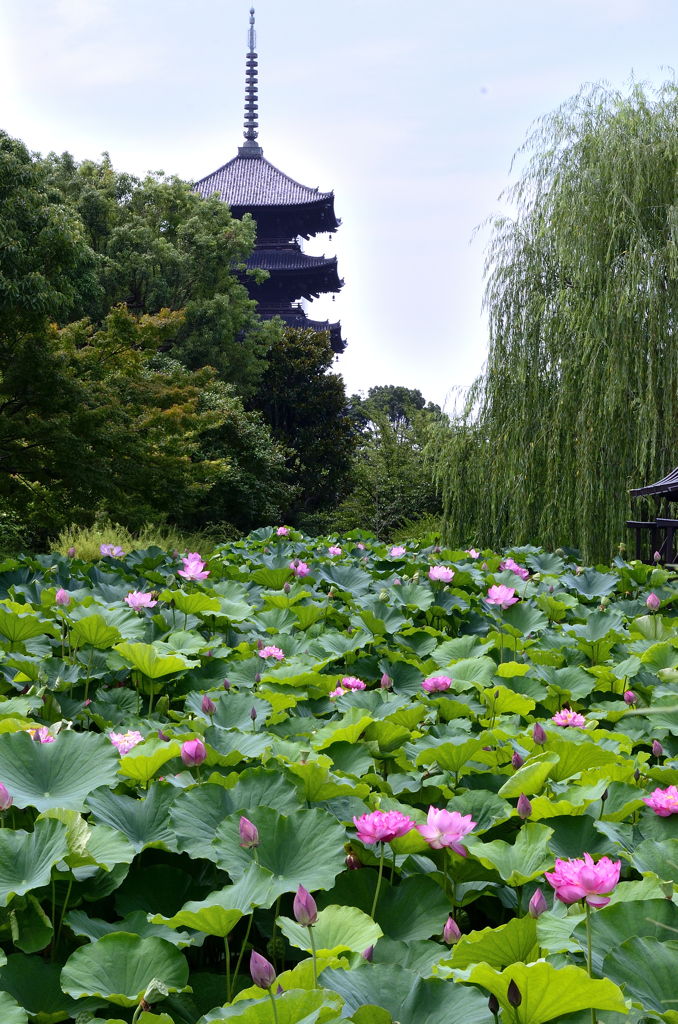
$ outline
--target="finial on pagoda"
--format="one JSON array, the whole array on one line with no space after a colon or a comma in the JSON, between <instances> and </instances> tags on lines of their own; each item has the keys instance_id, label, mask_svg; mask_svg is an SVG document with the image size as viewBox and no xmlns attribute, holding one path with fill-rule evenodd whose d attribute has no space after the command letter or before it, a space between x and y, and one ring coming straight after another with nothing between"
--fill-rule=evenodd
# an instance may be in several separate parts
<instances>
[{"instance_id":1,"label":"finial on pagoda","mask_svg":"<svg viewBox=\"0 0 678 1024\"><path fill-rule=\"evenodd\" d=\"M246 76L244 133L245 143L238 151L239 156L251 158L262 158L263 150L257 141L258 133L258 104L257 100L258 88L258 59L256 51L256 36L254 12L253 6L250 10L248 37L248 52L246 56Z\"/></svg>"}]
</instances>

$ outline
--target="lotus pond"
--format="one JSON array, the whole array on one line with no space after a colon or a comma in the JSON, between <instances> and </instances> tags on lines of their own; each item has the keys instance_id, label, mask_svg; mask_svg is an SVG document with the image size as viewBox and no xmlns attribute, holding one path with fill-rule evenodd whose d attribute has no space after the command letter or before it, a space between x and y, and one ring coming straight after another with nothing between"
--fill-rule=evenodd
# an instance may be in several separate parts
<instances>
[{"instance_id":1,"label":"lotus pond","mask_svg":"<svg viewBox=\"0 0 678 1024\"><path fill-rule=\"evenodd\" d=\"M617 558L612 566L581 567L573 550L460 551L413 543L391 548L362 532L322 539L268 527L217 549L205 565L199 555L110 548L94 563L56 554L14 559L0 564L0 1022L112 1021L146 1024L314 1024L343 1019L360 1024L543 1024L554 1021L678 1021L678 583L666 570Z\"/></svg>"}]
</instances>

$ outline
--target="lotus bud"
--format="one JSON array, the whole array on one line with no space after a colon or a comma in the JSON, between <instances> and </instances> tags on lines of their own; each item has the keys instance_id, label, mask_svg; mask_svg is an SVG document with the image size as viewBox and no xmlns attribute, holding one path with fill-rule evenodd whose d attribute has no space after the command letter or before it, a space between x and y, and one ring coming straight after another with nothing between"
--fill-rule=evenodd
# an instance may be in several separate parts
<instances>
[{"instance_id":1,"label":"lotus bud","mask_svg":"<svg viewBox=\"0 0 678 1024\"><path fill-rule=\"evenodd\" d=\"M562 548L559 548L555 549L555 554L560 557L563 558L565 557L565 552Z\"/></svg>"},{"instance_id":2,"label":"lotus bud","mask_svg":"<svg viewBox=\"0 0 678 1024\"><path fill-rule=\"evenodd\" d=\"M608 594L601 599L600 606L601 610L605 610L608 606L610 603L610 598Z\"/></svg>"},{"instance_id":3,"label":"lotus bud","mask_svg":"<svg viewBox=\"0 0 678 1024\"><path fill-rule=\"evenodd\" d=\"M481 567L482 571L487 572L489 567L488 566L487 562L483 562Z\"/></svg>"},{"instance_id":4,"label":"lotus bud","mask_svg":"<svg viewBox=\"0 0 678 1024\"><path fill-rule=\"evenodd\" d=\"M497 998L494 994L491 994L488 1001L488 1008L495 1018L497 1017L500 1007Z\"/></svg>"},{"instance_id":5,"label":"lotus bud","mask_svg":"<svg viewBox=\"0 0 678 1024\"><path fill-rule=\"evenodd\" d=\"M335 596L335 594L332 588L330 588L330 589L327 596L328 596L328 600L333 600Z\"/></svg>"},{"instance_id":6,"label":"lotus bud","mask_svg":"<svg viewBox=\"0 0 678 1024\"><path fill-rule=\"evenodd\" d=\"M161 742L165 742L169 741L169 736L168 736L160 729L159 728L157 732L158 738Z\"/></svg>"},{"instance_id":7,"label":"lotus bud","mask_svg":"<svg viewBox=\"0 0 678 1024\"><path fill-rule=\"evenodd\" d=\"M522 1002L522 996L514 980L511 980L507 990L507 998L510 1005L515 1008L519 1007Z\"/></svg>"},{"instance_id":8,"label":"lotus bud","mask_svg":"<svg viewBox=\"0 0 678 1024\"><path fill-rule=\"evenodd\" d=\"M389 690L392 686L392 681L388 674L383 673L380 684L382 689Z\"/></svg>"},{"instance_id":9,"label":"lotus bud","mask_svg":"<svg viewBox=\"0 0 678 1024\"><path fill-rule=\"evenodd\" d=\"M152 1005L165 999L169 993L168 987L159 978L153 978L147 987L142 1000L147 1004Z\"/></svg>"},{"instance_id":10,"label":"lotus bud","mask_svg":"<svg viewBox=\"0 0 678 1024\"><path fill-rule=\"evenodd\" d=\"M216 711L216 705L214 701L206 694L203 697L201 705L201 709L203 713L212 716Z\"/></svg>"},{"instance_id":11,"label":"lotus bud","mask_svg":"<svg viewBox=\"0 0 678 1024\"><path fill-rule=\"evenodd\" d=\"M240 846L245 849L250 849L259 846L260 840L257 827L245 817L241 815L239 826Z\"/></svg>"},{"instance_id":12,"label":"lotus bud","mask_svg":"<svg viewBox=\"0 0 678 1024\"><path fill-rule=\"evenodd\" d=\"M67 553L68 557L72 559L76 556L76 550L74 546L72 546L68 549Z\"/></svg>"},{"instance_id":13,"label":"lotus bud","mask_svg":"<svg viewBox=\"0 0 678 1024\"><path fill-rule=\"evenodd\" d=\"M257 717L257 712L255 707L252 707L250 713L250 717L253 722L255 722Z\"/></svg>"},{"instance_id":14,"label":"lotus bud","mask_svg":"<svg viewBox=\"0 0 678 1024\"><path fill-rule=\"evenodd\" d=\"M55 603L59 606L63 607L67 607L71 602L71 598L68 592L61 588L56 592Z\"/></svg>"},{"instance_id":15,"label":"lotus bud","mask_svg":"<svg viewBox=\"0 0 678 1024\"><path fill-rule=\"evenodd\" d=\"M529 800L522 792L517 802L517 813L523 820L529 817L532 812L532 806Z\"/></svg>"},{"instance_id":16,"label":"lotus bud","mask_svg":"<svg viewBox=\"0 0 678 1024\"><path fill-rule=\"evenodd\" d=\"M346 865L349 870L357 870L362 868L362 862L358 858L353 852L349 852L346 857Z\"/></svg>"},{"instance_id":17,"label":"lotus bud","mask_svg":"<svg viewBox=\"0 0 678 1024\"><path fill-rule=\"evenodd\" d=\"M200 739L193 739L183 743L181 750L181 758L184 764L188 767L198 766L204 762L207 755L205 746Z\"/></svg>"},{"instance_id":18,"label":"lotus bud","mask_svg":"<svg viewBox=\"0 0 678 1024\"><path fill-rule=\"evenodd\" d=\"M515 751L512 756L511 761L513 768L517 770L524 764L524 760L519 753Z\"/></svg>"},{"instance_id":19,"label":"lotus bud","mask_svg":"<svg viewBox=\"0 0 678 1024\"><path fill-rule=\"evenodd\" d=\"M250 962L250 971L252 979L255 985L263 989L270 990L275 983L277 978L273 965L256 951L252 951Z\"/></svg>"},{"instance_id":20,"label":"lotus bud","mask_svg":"<svg viewBox=\"0 0 678 1024\"><path fill-rule=\"evenodd\" d=\"M318 918L317 906L315 901L309 892L301 885L299 885L293 904L293 910L296 921L303 926L308 927L314 925Z\"/></svg>"},{"instance_id":21,"label":"lotus bud","mask_svg":"<svg viewBox=\"0 0 678 1024\"><path fill-rule=\"evenodd\" d=\"M257 684L261 681L261 677L260 673L257 672L255 675L254 679Z\"/></svg>"},{"instance_id":22,"label":"lotus bud","mask_svg":"<svg viewBox=\"0 0 678 1024\"><path fill-rule=\"evenodd\" d=\"M262 650L264 645L261 639L258 639L256 644L257 650Z\"/></svg>"},{"instance_id":23,"label":"lotus bud","mask_svg":"<svg viewBox=\"0 0 678 1024\"><path fill-rule=\"evenodd\" d=\"M353 628L349 626L347 629L347 633L350 637L353 633Z\"/></svg>"},{"instance_id":24,"label":"lotus bud","mask_svg":"<svg viewBox=\"0 0 678 1024\"><path fill-rule=\"evenodd\" d=\"M286 595L290 593L291 592L291 588L290 583L286 581L283 586L283 590Z\"/></svg>"},{"instance_id":25,"label":"lotus bud","mask_svg":"<svg viewBox=\"0 0 678 1024\"><path fill-rule=\"evenodd\" d=\"M623 699L627 705L632 705L637 702L637 698L635 692L631 690L627 690L624 692Z\"/></svg>"},{"instance_id":26,"label":"lotus bud","mask_svg":"<svg viewBox=\"0 0 678 1024\"><path fill-rule=\"evenodd\" d=\"M608 799L609 793L609 791L607 787L601 796L601 801L604 802Z\"/></svg>"},{"instance_id":27,"label":"lotus bud","mask_svg":"<svg viewBox=\"0 0 678 1024\"><path fill-rule=\"evenodd\" d=\"M547 740L547 735L545 731L538 721L534 726L532 736L534 743L538 745L544 745Z\"/></svg>"},{"instance_id":28,"label":"lotus bud","mask_svg":"<svg viewBox=\"0 0 678 1024\"><path fill-rule=\"evenodd\" d=\"M13 800L4 784L0 783L0 811L4 812L6 810L13 804Z\"/></svg>"},{"instance_id":29,"label":"lotus bud","mask_svg":"<svg viewBox=\"0 0 678 1024\"><path fill-rule=\"evenodd\" d=\"M548 908L545 898L541 889L537 887L529 903L529 916L535 919L538 919L542 913L546 912Z\"/></svg>"},{"instance_id":30,"label":"lotus bud","mask_svg":"<svg viewBox=\"0 0 678 1024\"><path fill-rule=\"evenodd\" d=\"M270 554L270 550L268 546L265 546L264 551L265 554Z\"/></svg>"},{"instance_id":31,"label":"lotus bud","mask_svg":"<svg viewBox=\"0 0 678 1024\"><path fill-rule=\"evenodd\" d=\"M583 571L583 566L579 565L576 565L575 569L575 573L578 577Z\"/></svg>"},{"instance_id":32,"label":"lotus bud","mask_svg":"<svg viewBox=\"0 0 678 1024\"><path fill-rule=\"evenodd\" d=\"M553 584L549 585L549 593L551 596L554 592L554 588L555 589Z\"/></svg>"},{"instance_id":33,"label":"lotus bud","mask_svg":"<svg viewBox=\"0 0 678 1024\"><path fill-rule=\"evenodd\" d=\"M646 601L646 605L652 613L656 613L659 609L661 604L660 600L656 594L652 593L648 595Z\"/></svg>"},{"instance_id":34,"label":"lotus bud","mask_svg":"<svg viewBox=\"0 0 678 1024\"><path fill-rule=\"evenodd\" d=\"M638 782L640 778L640 772L638 768L636 768L634 772L634 778L636 782Z\"/></svg>"},{"instance_id":35,"label":"lotus bud","mask_svg":"<svg viewBox=\"0 0 678 1024\"><path fill-rule=\"evenodd\" d=\"M652 746L652 752L653 756L657 757L661 757L663 754L663 746L659 741L655 739Z\"/></svg>"},{"instance_id":36,"label":"lotus bud","mask_svg":"<svg viewBox=\"0 0 678 1024\"><path fill-rule=\"evenodd\" d=\"M371 963L373 959L374 946L370 945L363 951L361 955L367 962Z\"/></svg>"},{"instance_id":37,"label":"lotus bud","mask_svg":"<svg viewBox=\"0 0 678 1024\"><path fill-rule=\"evenodd\" d=\"M443 932L443 940L449 945L455 944L461 937L461 932L453 917L449 916L445 924Z\"/></svg>"},{"instance_id":38,"label":"lotus bud","mask_svg":"<svg viewBox=\"0 0 678 1024\"><path fill-rule=\"evenodd\" d=\"M231 684L227 678L226 677L223 681L223 689L227 692L231 689Z\"/></svg>"},{"instance_id":39,"label":"lotus bud","mask_svg":"<svg viewBox=\"0 0 678 1024\"><path fill-rule=\"evenodd\" d=\"M177 559L180 555L180 554L179 550L175 548L172 553L173 558Z\"/></svg>"}]
</instances>

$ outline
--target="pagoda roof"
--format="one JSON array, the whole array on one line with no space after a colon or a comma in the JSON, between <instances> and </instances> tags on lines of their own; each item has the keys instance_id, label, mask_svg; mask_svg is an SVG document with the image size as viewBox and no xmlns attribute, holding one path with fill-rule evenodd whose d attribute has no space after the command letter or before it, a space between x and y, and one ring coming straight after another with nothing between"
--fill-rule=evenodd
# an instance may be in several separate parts
<instances>
[{"instance_id":1,"label":"pagoda roof","mask_svg":"<svg viewBox=\"0 0 678 1024\"><path fill-rule=\"evenodd\" d=\"M668 498L671 501L678 501L678 466L666 476L654 483L641 488L631 489L630 493L632 497L652 496Z\"/></svg>"},{"instance_id":2,"label":"pagoda roof","mask_svg":"<svg viewBox=\"0 0 678 1024\"><path fill-rule=\"evenodd\" d=\"M311 256L304 253L297 247L284 247L286 248L255 249L246 262L247 270L260 269L270 271L303 271L323 269L337 270L337 257Z\"/></svg>"},{"instance_id":3,"label":"pagoda roof","mask_svg":"<svg viewBox=\"0 0 678 1024\"><path fill-rule=\"evenodd\" d=\"M333 200L333 192L321 193L318 188L311 188L301 184L285 174L264 158L237 156L217 170L196 182L195 188L204 199L219 191L221 200L236 208L283 206L297 206Z\"/></svg>"}]
</instances>

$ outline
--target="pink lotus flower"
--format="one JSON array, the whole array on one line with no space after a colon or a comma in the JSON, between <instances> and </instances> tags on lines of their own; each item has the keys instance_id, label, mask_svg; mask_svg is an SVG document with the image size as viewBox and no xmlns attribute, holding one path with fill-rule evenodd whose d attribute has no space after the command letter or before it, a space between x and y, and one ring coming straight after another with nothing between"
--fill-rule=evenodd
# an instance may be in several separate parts
<instances>
[{"instance_id":1,"label":"pink lotus flower","mask_svg":"<svg viewBox=\"0 0 678 1024\"><path fill-rule=\"evenodd\" d=\"M626 690L624 693L623 698L626 704L631 705L635 704L637 701L637 697L634 691L630 690Z\"/></svg>"},{"instance_id":2,"label":"pink lotus flower","mask_svg":"<svg viewBox=\"0 0 678 1024\"><path fill-rule=\"evenodd\" d=\"M276 980L276 975L275 970L272 964L262 956L253 950L251 955L250 966L250 971L252 979L255 985L259 987L270 991Z\"/></svg>"},{"instance_id":3,"label":"pink lotus flower","mask_svg":"<svg viewBox=\"0 0 678 1024\"><path fill-rule=\"evenodd\" d=\"M297 577L301 578L309 575L310 571L308 564L302 561L291 562L289 567Z\"/></svg>"},{"instance_id":4,"label":"pink lotus flower","mask_svg":"<svg viewBox=\"0 0 678 1024\"><path fill-rule=\"evenodd\" d=\"M277 536L281 537L285 537L290 533L289 528L285 527L286 526L282 526L277 529Z\"/></svg>"},{"instance_id":5,"label":"pink lotus flower","mask_svg":"<svg viewBox=\"0 0 678 1024\"><path fill-rule=\"evenodd\" d=\"M284 660L284 652L278 647L272 645L270 646L263 647L258 651L258 655L263 659L272 658L279 661Z\"/></svg>"},{"instance_id":6,"label":"pink lotus flower","mask_svg":"<svg viewBox=\"0 0 678 1024\"><path fill-rule=\"evenodd\" d=\"M119 546L108 544L100 544L100 552L102 556L106 556L120 558L124 557L125 553L123 549Z\"/></svg>"},{"instance_id":7,"label":"pink lotus flower","mask_svg":"<svg viewBox=\"0 0 678 1024\"><path fill-rule=\"evenodd\" d=\"M402 546L393 546L390 551L390 557L398 557L406 554L406 548Z\"/></svg>"},{"instance_id":8,"label":"pink lotus flower","mask_svg":"<svg viewBox=\"0 0 678 1024\"><path fill-rule=\"evenodd\" d=\"M340 686L337 686L335 690L331 691L329 694L330 699L334 699L338 697L343 696L347 691Z\"/></svg>"},{"instance_id":9,"label":"pink lotus flower","mask_svg":"<svg viewBox=\"0 0 678 1024\"><path fill-rule=\"evenodd\" d=\"M444 809L429 807L426 825L416 825L417 830L433 849L449 848L464 857L466 856L466 850L460 841L463 837L471 832L476 823L471 818L470 814L463 816L457 811L450 812Z\"/></svg>"},{"instance_id":10,"label":"pink lotus flower","mask_svg":"<svg viewBox=\"0 0 678 1024\"><path fill-rule=\"evenodd\" d=\"M366 548L364 544L360 542L357 544L357 548L360 550L366 550Z\"/></svg>"},{"instance_id":11,"label":"pink lotus flower","mask_svg":"<svg viewBox=\"0 0 678 1024\"><path fill-rule=\"evenodd\" d=\"M480 557L480 553L473 548L472 548L465 552L471 557L471 558L476 559Z\"/></svg>"},{"instance_id":12,"label":"pink lotus flower","mask_svg":"<svg viewBox=\"0 0 678 1024\"><path fill-rule=\"evenodd\" d=\"M658 611L661 605L659 597L656 594L652 593L647 596L646 602L646 606L654 613Z\"/></svg>"},{"instance_id":13,"label":"pink lotus flower","mask_svg":"<svg viewBox=\"0 0 678 1024\"><path fill-rule=\"evenodd\" d=\"M13 804L13 800L4 784L0 783L0 811L3 812L7 810Z\"/></svg>"},{"instance_id":14,"label":"pink lotus flower","mask_svg":"<svg viewBox=\"0 0 678 1024\"><path fill-rule=\"evenodd\" d=\"M562 710L552 717L552 721L557 725L563 727L583 727L587 724L584 716L567 708L563 708Z\"/></svg>"},{"instance_id":15,"label":"pink lotus flower","mask_svg":"<svg viewBox=\"0 0 678 1024\"><path fill-rule=\"evenodd\" d=\"M529 578L529 571L525 568L521 566L509 557L500 563L500 570L511 570L514 574L519 576L521 579L526 580Z\"/></svg>"},{"instance_id":16,"label":"pink lotus flower","mask_svg":"<svg viewBox=\"0 0 678 1024\"><path fill-rule=\"evenodd\" d=\"M378 810L371 813L362 815L359 819L354 816L354 823L356 827L358 840L367 845L390 842L404 835L415 828L415 823L406 815L398 811L391 811L383 812Z\"/></svg>"},{"instance_id":17,"label":"pink lotus flower","mask_svg":"<svg viewBox=\"0 0 678 1024\"><path fill-rule=\"evenodd\" d=\"M188 767L198 766L205 761L207 754L205 746L200 739L192 739L184 742L181 749L181 758L184 764Z\"/></svg>"},{"instance_id":18,"label":"pink lotus flower","mask_svg":"<svg viewBox=\"0 0 678 1024\"><path fill-rule=\"evenodd\" d=\"M517 602L519 598L515 597L515 589L507 586L503 585L494 585L489 588L486 600L488 604L493 604L504 610Z\"/></svg>"},{"instance_id":19,"label":"pink lotus flower","mask_svg":"<svg viewBox=\"0 0 678 1024\"><path fill-rule=\"evenodd\" d=\"M358 690L366 690L366 684L361 680L355 677L348 677L344 677L341 682L341 686L346 689L355 691Z\"/></svg>"},{"instance_id":20,"label":"pink lotus flower","mask_svg":"<svg viewBox=\"0 0 678 1024\"><path fill-rule=\"evenodd\" d=\"M205 579L210 574L210 570L204 570L205 563L197 552L192 552L182 559L184 570L178 570L178 574L188 581L196 581Z\"/></svg>"},{"instance_id":21,"label":"pink lotus flower","mask_svg":"<svg viewBox=\"0 0 678 1024\"><path fill-rule=\"evenodd\" d=\"M438 676L434 676L424 680L421 685L425 692L430 693L447 691L452 684L452 680L448 677L443 675Z\"/></svg>"},{"instance_id":22,"label":"pink lotus flower","mask_svg":"<svg viewBox=\"0 0 678 1024\"><path fill-rule=\"evenodd\" d=\"M333 556L337 556L342 554L342 547L334 545L328 548L328 553Z\"/></svg>"},{"instance_id":23,"label":"pink lotus flower","mask_svg":"<svg viewBox=\"0 0 678 1024\"><path fill-rule=\"evenodd\" d=\"M134 730L130 730L125 733L116 733L112 731L109 735L110 740L122 756L126 754L139 743L143 742L144 738L140 732Z\"/></svg>"},{"instance_id":24,"label":"pink lotus flower","mask_svg":"<svg viewBox=\"0 0 678 1024\"><path fill-rule=\"evenodd\" d=\"M443 930L443 940L449 945L455 944L461 937L461 932L453 917L449 916Z\"/></svg>"},{"instance_id":25,"label":"pink lotus flower","mask_svg":"<svg viewBox=\"0 0 678 1024\"><path fill-rule=\"evenodd\" d=\"M62 607L66 607L70 604L71 600L70 594L61 587L56 593L55 598L55 602L58 606Z\"/></svg>"},{"instance_id":26,"label":"pink lotus flower","mask_svg":"<svg viewBox=\"0 0 678 1024\"><path fill-rule=\"evenodd\" d=\"M432 566L429 570L428 575L430 580L436 582L450 583L454 575L454 571L450 568L445 566Z\"/></svg>"},{"instance_id":27,"label":"pink lotus flower","mask_svg":"<svg viewBox=\"0 0 678 1024\"><path fill-rule=\"evenodd\" d=\"M613 891L620 878L621 861L613 862L606 856L602 857L596 865L589 853L584 853L584 859L563 860L556 859L554 872L545 872L545 876L554 889L556 898L567 905L583 899L591 906L599 908L607 905L610 901L608 894Z\"/></svg>"},{"instance_id":28,"label":"pink lotus flower","mask_svg":"<svg viewBox=\"0 0 678 1024\"><path fill-rule=\"evenodd\" d=\"M139 611L145 608L153 608L158 602L153 599L150 593L138 591L132 591L125 596L124 601L135 611Z\"/></svg>"},{"instance_id":29,"label":"pink lotus flower","mask_svg":"<svg viewBox=\"0 0 678 1024\"><path fill-rule=\"evenodd\" d=\"M28 732L32 736L33 740L38 741L41 743L51 743L55 742L55 737L50 733L48 728L43 726L36 729L29 729Z\"/></svg>"},{"instance_id":30,"label":"pink lotus flower","mask_svg":"<svg viewBox=\"0 0 678 1024\"><path fill-rule=\"evenodd\" d=\"M646 805L652 809L656 814L662 817L667 817L673 814L678 814L678 788L673 785L664 790L656 788L650 796L643 798Z\"/></svg>"}]
</instances>

